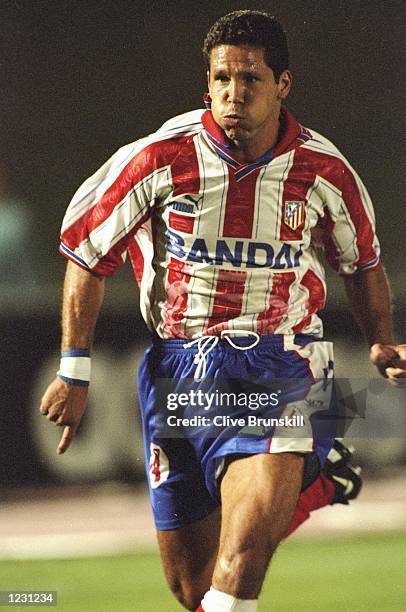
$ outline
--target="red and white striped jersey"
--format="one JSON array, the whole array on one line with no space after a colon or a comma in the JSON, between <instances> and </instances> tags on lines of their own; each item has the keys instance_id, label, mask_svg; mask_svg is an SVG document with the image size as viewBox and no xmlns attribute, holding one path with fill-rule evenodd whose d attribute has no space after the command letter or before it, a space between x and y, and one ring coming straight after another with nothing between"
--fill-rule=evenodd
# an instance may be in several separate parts
<instances>
[{"instance_id":1,"label":"red and white striped jersey","mask_svg":"<svg viewBox=\"0 0 406 612\"><path fill-rule=\"evenodd\" d=\"M124 263L128 252L140 288L141 310L148 327L162 338L196 338L202 335L218 335L225 329L256 331L259 335L304 333L321 337L322 325L317 313L326 304L325 274L317 255L317 245L324 248L328 262L341 274L350 274L379 265L379 244L375 234L373 208L367 192L359 177L335 146L321 135L300 126L287 110L282 110L283 136L275 147L253 163L241 165L233 156L233 151L209 110L192 111L168 121L154 134L123 147L80 187L69 206L63 222L60 249L63 255L96 274L108 276Z\"/></svg>"}]
</instances>

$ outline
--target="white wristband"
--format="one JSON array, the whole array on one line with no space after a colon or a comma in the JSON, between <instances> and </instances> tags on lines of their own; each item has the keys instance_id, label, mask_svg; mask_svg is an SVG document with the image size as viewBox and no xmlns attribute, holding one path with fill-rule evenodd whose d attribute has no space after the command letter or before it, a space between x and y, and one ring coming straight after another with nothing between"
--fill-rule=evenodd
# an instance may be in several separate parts
<instances>
[{"instance_id":1,"label":"white wristband","mask_svg":"<svg viewBox=\"0 0 406 612\"><path fill-rule=\"evenodd\" d=\"M58 377L70 384L82 386L88 386L91 378L91 358L88 349L74 349L62 352L60 363L60 367L57 373Z\"/></svg>"}]
</instances>

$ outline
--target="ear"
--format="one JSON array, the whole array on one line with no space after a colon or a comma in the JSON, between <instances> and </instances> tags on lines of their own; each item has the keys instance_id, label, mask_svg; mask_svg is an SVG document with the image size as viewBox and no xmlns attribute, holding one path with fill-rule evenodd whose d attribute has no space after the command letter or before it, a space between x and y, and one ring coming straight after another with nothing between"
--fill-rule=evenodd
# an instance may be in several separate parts
<instances>
[{"instance_id":1,"label":"ear","mask_svg":"<svg viewBox=\"0 0 406 612\"><path fill-rule=\"evenodd\" d=\"M291 72L288 70L284 70L280 76L278 83L278 91L277 95L278 99L283 100L287 97L291 89L292 83L293 78Z\"/></svg>"},{"instance_id":2,"label":"ear","mask_svg":"<svg viewBox=\"0 0 406 612\"><path fill-rule=\"evenodd\" d=\"M210 86L210 70L207 70L207 82L209 88Z\"/></svg>"}]
</instances>

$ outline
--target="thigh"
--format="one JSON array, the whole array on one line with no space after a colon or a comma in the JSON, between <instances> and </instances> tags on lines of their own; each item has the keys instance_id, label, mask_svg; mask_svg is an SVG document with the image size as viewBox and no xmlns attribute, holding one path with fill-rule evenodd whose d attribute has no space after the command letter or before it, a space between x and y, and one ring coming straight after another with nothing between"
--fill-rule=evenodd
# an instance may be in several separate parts
<instances>
[{"instance_id":1,"label":"thigh","mask_svg":"<svg viewBox=\"0 0 406 612\"><path fill-rule=\"evenodd\" d=\"M189 608L197 608L203 596L210 588L213 572L218 550L221 518L219 507L203 519L192 523L179 529L167 531L157 531L157 537L163 566L166 578L171 589L181 602Z\"/></svg>"},{"instance_id":2,"label":"thigh","mask_svg":"<svg viewBox=\"0 0 406 612\"><path fill-rule=\"evenodd\" d=\"M235 542L249 534L257 533L257 537L273 540L278 543L289 526L296 508L302 485L304 464L304 457L298 454L289 452L276 454L262 454L239 458L229 464L221 483L222 519L221 542L223 546Z\"/></svg>"},{"instance_id":3,"label":"thigh","mask_svg":"<svg viewBox=\"0 0 406 612\"><path fill-rule=\"evenodd\" d=\"M236 459L228 467L221 482L222 520L219 551L213 577L213 585L220 590L231 593L238 597L250 599L258 596L270 560L274 551L288 529L294 515L302 484L304 459L301 455L293 453L255 455Z\"/></svg>"}]
</instances>

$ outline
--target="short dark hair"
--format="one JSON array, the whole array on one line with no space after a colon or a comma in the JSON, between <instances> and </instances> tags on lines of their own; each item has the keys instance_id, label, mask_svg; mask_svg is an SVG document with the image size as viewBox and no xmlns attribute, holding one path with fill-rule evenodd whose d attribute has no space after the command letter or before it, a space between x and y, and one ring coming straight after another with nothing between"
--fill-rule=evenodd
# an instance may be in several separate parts
<instances>
[{"instance_id":1,"label":"short dark hair","mask_svg":"<svg viewBox=\"0 0 406 612\"><path fill-rule=\"evenodd\" d=\"M203 52L208 70L210 65L210 55L213 48L220 45L247 45L264 49L264 55L267 65L273 70L276 81L279 81L282 72L289 67L289 56L286 35L281 25L276 18L265 12L253 10L239 10L230 13L217 20L210 29L204 41Z\"/></svg>"}]
</instances>

